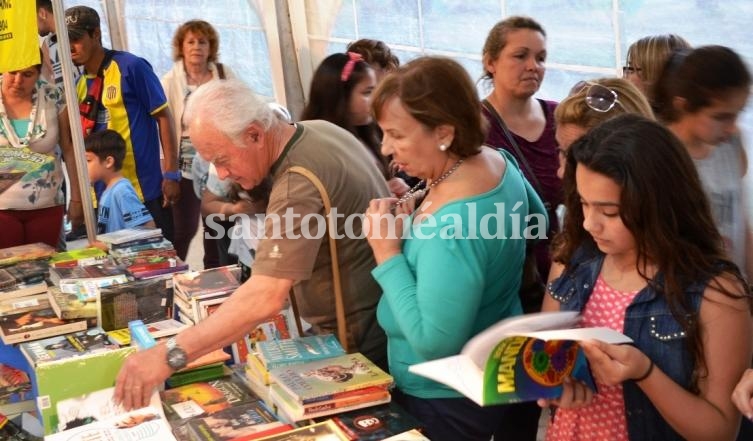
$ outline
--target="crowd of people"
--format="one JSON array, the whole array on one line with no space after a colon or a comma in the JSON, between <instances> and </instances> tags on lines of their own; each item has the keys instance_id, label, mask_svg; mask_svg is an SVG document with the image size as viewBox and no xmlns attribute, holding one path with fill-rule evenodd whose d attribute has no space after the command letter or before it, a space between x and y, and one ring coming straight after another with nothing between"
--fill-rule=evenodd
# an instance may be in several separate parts
<instances>
[{"instance_id":1,"label":"crowd of people","mask_svg":"<svg viewBox=\"0 0 753 441\"><path fill-rule=\"evenodd\" d=\"M753 303L748 278L753 276L753 238L742 181L748 166L737 120L750 95L751 74L741 57L730 48L714 45L694 47L678 35L647 36L630 45L622 78L596 78L578 82L560 102L535 98L546 74L547 40L545 29L531 17L513 16L500 21L489 32L481 52L489 94L480 100L473 80L461 65L446 57L424 56L402 65L382 41L363 39L324 59L314 73L305 109L299 119L261 99L218 60L219 38L211 24L196 19L179 26L173 41L174 67L159 81L146 59L102 47L99 16L92 8L77 6L65 11L73 62L82 69L77 86L88 158L103 229L127 226L102 219L116 199L136 225L157 225L184 259L198 227L216 226L212 215L265 214L261 231L242 259L248 280L212 315L165 344L131 355L118 376L115 396L128 408L146 404L154 388L187 362L236 339L279 311L291 295L314 333L344 333L347 349L361 352L394 375L396 387L392 397L422 422L431 440L536 439L542 407L550 410L547 440L745 439L753 416ZM578 382L565 382L561 398L517 405L480 407L455 390L407 371L410 365L459 353L469 339L500 320L530 311L578 311L584 326L607 326L633 338L633 346L584 341L583 348L598 386L595 391ZM78 190L65 103L56 85L55 44L48 34L43 41L43 63L1 75L0 159L33 156L42 159L0 187L0 221L19 234L0 236L0 247L37 241L58 245L65 209L61 159L65 159L72 192L67 213L76 226L83 221ZM205 268L231 262L227 237L204 237ZM40 32L51 33L49 1L37 0ZM325 235L311 235L311 218L323 217ZM335 291L341 291L344 320L339 320Z\"/></svg>"}]
</instances>

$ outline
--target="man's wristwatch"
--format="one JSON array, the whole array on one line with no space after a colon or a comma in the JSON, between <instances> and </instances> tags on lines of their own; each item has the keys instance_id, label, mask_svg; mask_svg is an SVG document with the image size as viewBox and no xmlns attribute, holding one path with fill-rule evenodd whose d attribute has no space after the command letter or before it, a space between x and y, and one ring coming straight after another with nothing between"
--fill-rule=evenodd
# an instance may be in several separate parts
<instances>
[{"instance_id":1,"label":"man's wristwatch","mask_svg":"<svg viewBox=\"0 0 753 441\"><path fill-rule=\"evenodd\" d=\"M181 172L179 171L167 171L163 172L163 178L169 180L179 182L181 179Z\"/></svg>"},{"instance_id":2,"label":"man's wristwatch","mask_svg":"<svg viewBox=\"0 0 753 441\"><path fill-rule=\"evenodd\" d=\"M167 340L166 344L167 350L167 363L170 368L177 371L186 367L188 359L187 355L184 349L179 346L178 345L175 337L172 337Z\"/></svg>"}]
</instances>

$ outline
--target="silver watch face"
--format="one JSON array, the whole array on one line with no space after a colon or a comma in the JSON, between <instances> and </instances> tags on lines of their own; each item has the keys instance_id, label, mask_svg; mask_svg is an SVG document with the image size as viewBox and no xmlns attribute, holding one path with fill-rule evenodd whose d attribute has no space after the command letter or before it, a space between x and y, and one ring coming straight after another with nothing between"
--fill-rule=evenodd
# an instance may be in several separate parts
<instances>
[{"instance_id":1,"label":"silver watch face","mask_svg":"<svg viewBox=\"0 0 753 441\"><path fill-rule=\"evenodd\" d=\"M169 367L176 370L181 369L185 367L187 363L187 356L184 350L178 347L174 347L168 351L167 356L167 362Z\"/></svg>"}]
</instances>

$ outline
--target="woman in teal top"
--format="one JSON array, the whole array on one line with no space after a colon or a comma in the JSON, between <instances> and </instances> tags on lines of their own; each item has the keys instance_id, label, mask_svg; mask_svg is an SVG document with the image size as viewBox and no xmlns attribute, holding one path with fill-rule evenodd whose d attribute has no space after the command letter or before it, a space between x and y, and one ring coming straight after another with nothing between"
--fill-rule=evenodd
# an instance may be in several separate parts
<instances>
[{"instance_id":1,"label":"woman in teal top","mask_svg":"<svg viewBox=\"0 0 753 441\"><path fill-rule=\"evenodd\" d=\"M378 320L388 336L389 367L398 388L395 398L423 423L431 440L489 440L504 407L482 408L452 389L408 372L409 365L459 353L470 338L502 319L522 312L518 295L527 238L544 238L548 225L544 206L510 155L483 146L485 129L474 85L465 70L453 60L437 57L424 57L412 61L384 80L373 96L373 110L384 133L382 153L393 156L396 165L410 175L423 179L429 191L412 190L399 200L373 199L367 212L365 231L378 265L372 273L384 291L378 309ZM403 232L401 239L393 232Z\"/></svg>"}]
</instances>

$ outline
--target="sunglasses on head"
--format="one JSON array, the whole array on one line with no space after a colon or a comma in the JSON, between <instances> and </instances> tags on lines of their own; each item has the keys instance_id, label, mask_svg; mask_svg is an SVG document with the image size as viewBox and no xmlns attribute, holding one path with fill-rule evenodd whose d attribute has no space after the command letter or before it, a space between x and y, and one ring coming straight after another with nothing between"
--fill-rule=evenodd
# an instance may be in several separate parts
<instances>
[{"instance_id":1,"label":"sunglasses on head","mask_svg":"<svg viewBox=\"0 0 753 441\"><path fill-rule=\"evenodd\" d=\"M589 108L595 111L604 113L609 111L617 104L622 106L618 99L617 93L605 86L587 81L579 81L572 89L573 93L578 93L583 90L586 89L585 101Z\"/></svg>"}]
</instances>

